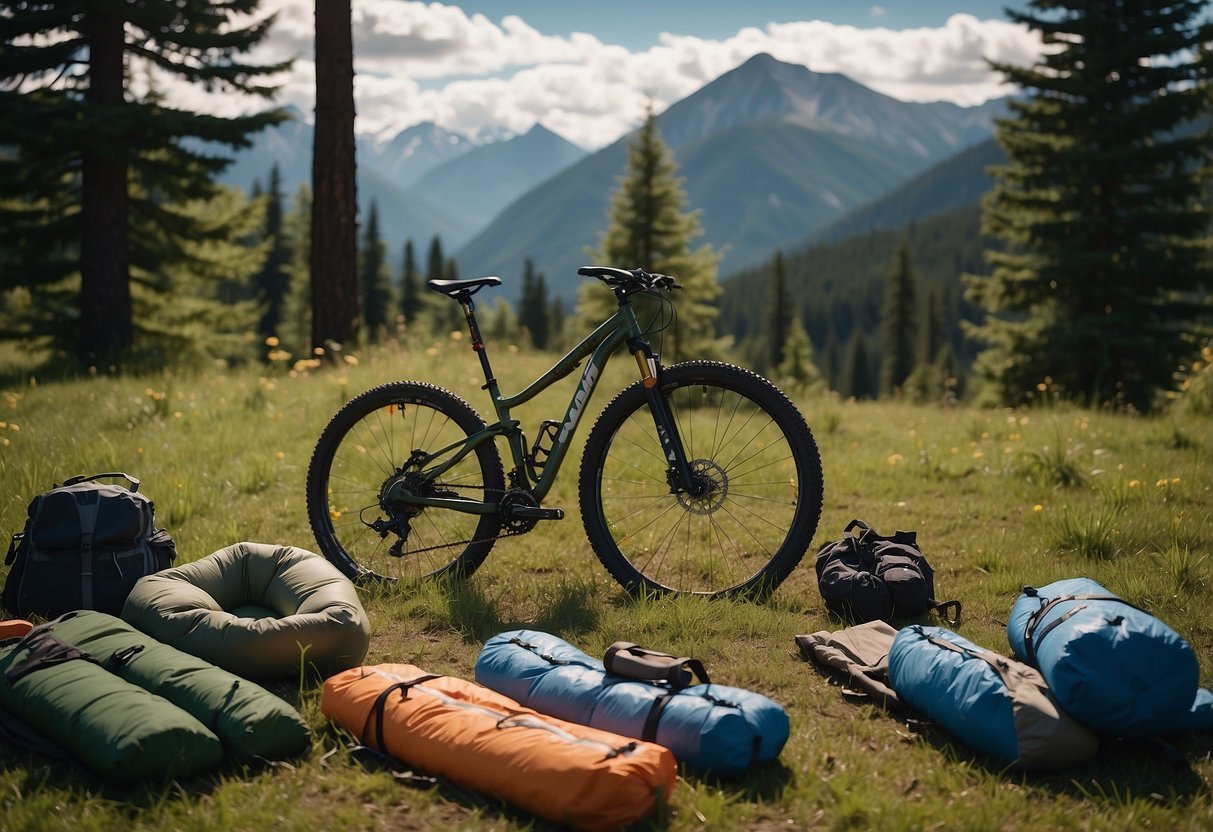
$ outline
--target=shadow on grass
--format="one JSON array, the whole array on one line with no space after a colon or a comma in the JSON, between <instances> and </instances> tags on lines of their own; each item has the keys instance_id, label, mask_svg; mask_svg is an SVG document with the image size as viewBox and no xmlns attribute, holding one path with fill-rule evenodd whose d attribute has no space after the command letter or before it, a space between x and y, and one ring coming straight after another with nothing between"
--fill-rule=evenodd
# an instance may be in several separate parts
<instances>
[{"instance_id":1,"label":"shadow on grass","mask_svg":"<svg viewBox=\"0 0 1213 832\"><path fill-rule=\"evenodd\" d=\"M371 774L384 773L402 786L428 792L445 803L479 815L485 826L497 826L496 821L505 821L511 825L533 830L566 830L570 827L545 820L495 797L460 787L444 777L431 775L412 768L406 763L364 746L356 746L350 734L337 726L329 725L322 734L325 746L336 749L329 757ZM668 810L660 804L648 818L629 828L662 830L668 827ZM451 826L466 825L468 818L453 818Z\"/></svg>"},{"instance_id":2,"label":"shadow on grass","mask_svg":"<svg viewBox=\"0 0 1213 832\"><path fill-rule=\"evenodd\" d=\"M783 799L785 790L793 781L793 771L778 760L774 760L749 769L744 774L728 778L720 778L709 776L698 776L693 772L683 772L680 764L680 772L688 779L693 779L704 785L717 790L741 802L753 802L774 803Z\"/></svg>"},{"instance_id":3,"label":"shadow on grass","mask_svg":"<svg viewBox=\"0 0 1213 832\"><path fill-rule=\"evenodd\" d=\"M525 620L502 614L499 603L488 595L480 582L450 582L445 589L450 625L459 632L466 643L481 643L501 632L526 628L556 634L566 638L593 631L598 626L599 616L594 604L594 588L588 582L565 582L542 594L537 614Z\"/></svg>"},{"instance_id":4,"label":"shadow on grass","mask_svg":"<svg viewBox=\"0 0 1213 832\"><path fill-rule=\"evenodd\" d=\"M10 773L21 771L21 782L12 788L21 795L36 795L44 799L49 795L58 795L57 803L87 803L98 798L128 807L130 811L149 810L164 804L166 800L184 798L195 801L213 793L227 780L251 781L257 774L282 766L293 767L311 748L292 759L278 762L259 760L238 761L230 758L210 770L189 776L156 780L151 779L133 785L119 785L106 780L68 757L60 758L0 742L0 771ZM1 820L0 828L8 828Z\"/></svg>"},{"instance_id":5,"label":"shadow on grass","mask_svg":"<svg viewBox=\"0 0 1213 832\"><path fill-rule=\"evenodd\" d=\"M806 663L841 691L846 700L858 706L868 707L901 724L948 759L972 765L1010 782L1108 806L1122 806L1143 798L1155 801L1162 805L1181 807L1210 792L1201 777L1192 767L1193 763L1213 757L1213 735L1200 735L1161 739L1120 739L1102 736L1097 756L1087 764L1051 771L1019 771L1009 768L1005 761L973 750L964 745L945 729L914 710L887 710L867 694L850 689L842 671L824 667L804 656Z\"/></svg>"},{"instance_id":6,"label":"shadow on grass","mask_svg":"<svg viewBox=\"0 0 1213 832\"><path fill-rule=\"evenodd\" d=\"M944 729L934 724L912 720L902 720L929 744L958 761L965 761L1011 781L1052 793L1111 807L1125 806L1144 798L1170 807L1183 807L1210 791L1191 764L1213 752L1213 738L1186 739L1180 741L1101 738L1099 751L1095 759L1086 764L1052 771L1010 771L1002 761L974 751L962 745Z\"/></svg>"}]
</instances>

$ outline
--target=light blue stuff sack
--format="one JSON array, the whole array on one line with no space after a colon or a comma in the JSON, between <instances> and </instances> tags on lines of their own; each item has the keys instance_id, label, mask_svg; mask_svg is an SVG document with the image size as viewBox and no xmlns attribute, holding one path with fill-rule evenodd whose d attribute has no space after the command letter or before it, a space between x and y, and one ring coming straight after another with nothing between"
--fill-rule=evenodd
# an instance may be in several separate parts
<instances>
[{"instance_id":1,"label":"light blue stuff sack","mask_svg":"<svg viewBox=\"0 0 1213 832\"><path fill-rule=\"evenodd\" d=\"M487 640L475 666L475 681L539 712L576 723L663 745L681 762L700 773L733 777L756 765L776 759L788 738L791 727L785 710L764 695L738 688L709 683L700 663L636 649L641 654L668 658L665 680L631 678L606 671L604 664L556 636L536 631L520 630L500 634ZM696 675L705 683L691 685Z\"/></svg>"},{"instance_id":2,"label":"light blue stuff sack","mask_svg":"<svg viewBox=\"0 0 1213 832\"><path fill-rule=\"evenodd\" d=\"M1092 758L1098 750L1098 737L1058 708L1039 673L1033 668L980 647L944 628L915 625L899 630L888 655L889 681L901 700L941 725L964 744L1020 769L1048 769L1081 763Z\"/></svg>"},{"instance_id":3,"label":"light blue stuff sack","mask_svg":"<svg viewBox=\"0 0 1213 832\"><path fill-rule=\"evenodd\" d=\"M1008 639L1015 655L1039 669L1061 707L1085 724L1101 732L1124 737L1145 737L1176 733L1189 720L1199 723L1201 716L1195 703L1200 673L1195 653L1182 637L1156 617L1122 600L1091 579L1080 578L1058 581L1038 589L1026 587L1013 607L1008 623Z\"/></svg>"}]
</instances>

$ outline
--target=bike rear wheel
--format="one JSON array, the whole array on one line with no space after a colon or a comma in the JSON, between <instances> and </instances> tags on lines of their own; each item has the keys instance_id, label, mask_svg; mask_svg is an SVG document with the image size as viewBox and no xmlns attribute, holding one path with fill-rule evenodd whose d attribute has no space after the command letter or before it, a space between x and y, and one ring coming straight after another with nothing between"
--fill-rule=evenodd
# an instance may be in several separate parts
<instances>
[{"instance_id":1,"label":"bike rear wheel","mask_svg":"<svg viewBox=\"0 0 1213 832\"><path fill-rule=\"evenodd\" d=\"M426 474L451 458L453 452L420 463L416 450L431 454L485 428L485 423L467 403L449 391L419 382L395 382L367 390L344 405L323 430L313 454L307 477L308 518L322 553L353 581L380 578L409 581L446 574L467 577L484 561L500 530L497 513L476 515L444 508L400 505L387 498L388 489L399 482L415 494L498 502L505 487L501 460L493 441L485 441L436 480Z\"/></svg>"},{"instance_id":2,"label":"bike rear wheel","mask_svg":"<svg viewBox=\"0 0 1213 832\"><path fill-rule=\"evenodd\" d=\"M781 583L800 562L815 533L822 506L823 482L820 455L803 416L779 389L763 378L739 367L699 360L663 369L659 388L671 410L693 475L706 486L699 498L673 487L667 462L640 382L631 385L606 406L588 437L580 471L580 499L583 521L593 549L612 576L631 593L763 597Z\"/></svg>"}]
</instances>

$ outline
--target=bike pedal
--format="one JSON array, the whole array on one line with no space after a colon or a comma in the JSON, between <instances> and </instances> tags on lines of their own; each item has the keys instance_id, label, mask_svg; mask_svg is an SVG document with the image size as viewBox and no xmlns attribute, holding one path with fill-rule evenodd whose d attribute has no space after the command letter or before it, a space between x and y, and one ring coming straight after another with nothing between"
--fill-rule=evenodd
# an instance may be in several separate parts
<instances>
[{"instance_id":1,"label":"bike pedal","mask_svg":"<svg viewBox=\"0 0 1213 832\"><path fill-rule=\"evenodd\" d=\"M564 513L563 509L557 508L547 508L535 506L529 506L517 505L509 508L508 515L512 518L516 518L542 520L559 520L564 518Z\"/></svg>"}]
</instances>

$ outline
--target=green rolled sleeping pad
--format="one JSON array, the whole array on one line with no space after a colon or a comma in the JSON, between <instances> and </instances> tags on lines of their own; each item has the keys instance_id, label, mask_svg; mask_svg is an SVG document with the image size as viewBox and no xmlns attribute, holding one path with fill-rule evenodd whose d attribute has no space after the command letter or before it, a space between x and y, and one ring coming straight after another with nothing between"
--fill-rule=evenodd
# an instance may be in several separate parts
<instances>
[{"instance_id":1,"label":"green rolled sleeping pad","mask_svg":"<svg viewBox=\"0 0 1213 832\"><path fill-rule=\"evenodd\" d=\"M191 563L143 577L136 584L122 609L122 618L162 642L199 657L245 678L297 677L305 667L325 676L360 665L369 647L370 624L352 583L321 555L298 548L246 542L233 545Z\"/></svg>"},{"instance_id":2,"label":"green rolled sleeping pad","mask_svg":"<svg viewBox=\"0 0 1213 832\"><path fill-rule=\"evenodd\" d=\"M166 782L174 778L199 773L220 763L225 753L217 736L196 718L165 699L128 682L85 657L70 655L70 649L38 629L13 644L0 648L0 706L54 744L62 748L102 778L121 786L146 781ZM44 658L48 661L30 670L30 662Z\"/></svg>"},{"instance_id":3,"label":"green rolled sleeping pad","mask_svg":"<svg viewBox=\"0 0 1213 832\"><path fill-rule=\"evenodd\" d=\"M274 760L289 758L310 746L310 731L298 712L288 703L263 688L203 660L152 639L121 619L95 612L83 611L60 618L53 626L53 632L64 641L83 650L120 678L167 700L198 719L218 737L226 754L240 760L258 757Z\"/></svg>"},{"instance_id":4,"label":"green rolled sleeping pad","mask_svg":"<svg viewBox=\"0 0 1213 832\"><path fill-rule=\"evenodd\" d=\"M310 731L298 712L286 702L257 685L157 641L123 621L100 612L82 611L63 615L0 650L0 704L47 739L66 750L103 778L122 785L198 773L219 763L226 756L239 760L258 758L280 760L297 755L310 746ZM40 654L32 667L10 682L35 653Z\"/></svg>"}]
</instances>

